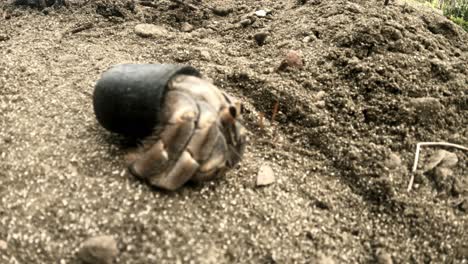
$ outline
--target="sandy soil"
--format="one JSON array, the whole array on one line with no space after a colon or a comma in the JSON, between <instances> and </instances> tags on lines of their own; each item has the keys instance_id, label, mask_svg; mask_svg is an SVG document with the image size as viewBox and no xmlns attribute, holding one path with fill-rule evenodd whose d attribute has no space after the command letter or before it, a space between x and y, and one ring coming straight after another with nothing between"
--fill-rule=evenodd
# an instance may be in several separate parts
<instances>
[{"instance_id":1,"label":"sandy soil","mask_svg":"<svg viewBox=\"0 0 468 264\"><path fill-rule=\"evenodd\" d=\"M196 10L167 1L155 1L152 7L126 1L96 0L83 5L74 0L69 7L38 9L0 4L0 243L0 263L77 263L76 253L82 241L94 235L105 234L115 236L120 252L115 263L321 263L376 263L468 263L468 156L466 151L444 148L457 156L458 162L444 175L433 170L417 174L412 192L406 192L416 144L422 141L444 141L468 146L468 34L436 12L397 1L384 8L383 1L354 0L346 1L248 1L207 0L202 3L188 1ZM128 145L125 139L110 134L97 124L92 107L93 85L102 72L113 64L126 63L177 63L194 65L220 87L243 100L246 108L245 123L251 133L249 146L243 162L223 179L205 184L188 186L174 193L153 189L125 174L124 159ZM275 171L276 183L262 188L255 187L256 172L263 162L269 162ZM151 23L165 28L168 32L154 38L141 38L133 30L138 23ZM303 61L303 67L277 70L288 50L297 50ZM428 163L428 158L440 148L423 148L420 167ZM261 47L254 41L253 34L265 31L268 36ZM252 13L260 9L271 11L266 17L258 17ZM275 102L279 102L279 112L271 123ZM186 22L195 28L190 32L183 32Z\"/></svg>"}]
</instances>

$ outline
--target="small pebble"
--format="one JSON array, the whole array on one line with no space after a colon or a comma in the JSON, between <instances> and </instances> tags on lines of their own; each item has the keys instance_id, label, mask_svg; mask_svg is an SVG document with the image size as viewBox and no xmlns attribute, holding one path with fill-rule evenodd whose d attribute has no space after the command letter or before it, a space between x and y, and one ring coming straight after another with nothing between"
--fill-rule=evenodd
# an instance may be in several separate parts
<instances>
[{"instance_id":1,"label":"small pebble","mask_svg":"<svg viewBox=\"0 0 468 264\"><path fill-rule=\"evenodd\" d=\"M264 186L269 185L275 182L275 176L272 168L267 164L262 164L262 165L259 170L257 176L256 185L259 186Z\"/></svg>"},{"instance_id":2,"label":"small pebble","mask_svg":"<svg viewBox=\"0 0 468 264\"><path fill-rule=\"evenodd\" d=\"M163 27L152 24L139 24L135 26L135 33L140 36L143 37L165 37L168 35L168 31Z\"/></svg>"},{"instance_id":3,"label":"small pebble","mask_svg":"<svg viewBox=\"0 0 468 264\"><path fill-rule=\"evenodd\" d=\"M226 16L230 14L231 12L232 14L233 9L228 7L216 7L212 9L212 10L215 15L222 16Z\"/></svg>"},{"instance_id":4,"label":"small pebble","mask_svg":"<svg viewBox=\"0 0 468 264\"><path fill-rule=\"evenodd\" d=\"M302 41L304 43L308 43L313 42L316 38L312 36L307 36L303 38Z\"/></svg>"},{"instance_id":5,"label":"small pebble","mask_svg":"<svg viewBox=\"0 0 468 264\"><path fill-rule=\"evenodd\" d=\"M382 251L378 253L376 257L377 257L377 263L380 264L393 264L393 261L390 254L384 251Z\"/></svg>"},{"instance_id":6,"label":"small pebble","mask_svg":"<svg viewBox=\"0 0 468 264\"><path fill-rule=\"evenodd\" d=\"M411 99L410 104L414 109L423 114L430 116L441 111L444 107L443 106L437 98L429 97L423 97L419 98Z\"/></svg>"},{"instance_id":7,"label":"small pebble","mask_svg":"<svg viewBox=\"0 0 468 264\"><path fill-rule=\"evenodd\" d=\"M200 52L200 56L202 60L207 61L211 61L211 55L209 51L205 50L201 50Z\"/></svg>"},{"instance_id":8,"label":"small pebble","mask_svg":"<svg viewBox=\"0 0 468 264\"><path fill-rule=\"evenodd\" d=\"M7 242L3 240L0 240L0 250L4 251L5 250L8 248Z\"/></svg>"},{"instance_id":9,"label":"small pebble","mask_svg":"<svg viewBox=\"0 0 468 264\"><path fill-rule=\"evenodd\" d=\"M319 256L319 257L316 262L318 264L335 264L335 261L330 257L323 255Z\"/></svg>"},{"instance_id":10,"label":"small pebble","mask_svg":"<svg viewBox=\"0 0 468 264\"><path fill-rule=\"evenodd\" d=\"M258 17L266 17L267 13L267 11L263 10L257 10L259 11L255 11L255 15Z\"/></svg>"},{"instance_id":11,"label":"small pebble","mask_svg":"<svg viewBox=\"0 0 468 264\"><path fill-rule=\"evenodd\" d=\"M259 33L254 34L254 38L257 44L260 46L264 45L265 42L269 35L267 32L257 32Z\"/></svg>"},{"instance_id":12,"label":"small pebble","mask_svg":"<svg viewBox=\"0 0 468 264\"><path fill-rule=\"evenodd\" d=\"M392 170L396 169L401 166L402 161L401 160L401 159L397 154L393 153L392 152L384 162L384 166L390 170Z\"/></svg>"},{"instance_id":13,"label":"small pebble","mask_svg":"<svg viewBox=\"0 0 468 264\"><path fill-rule=\"evenodd\" d=\"M467 211L468 213L468 200L466 199L464 200L457 206L459 210L466 213ZM467 254L468 252L468 247L467 249ZM467 255L468 257L468 254Z\"/></svg>"},{"instance_id":14,"label":"small pebble","mask_svg":"<svg viewBox=\"0 0 468 264\"><path fill-rule=\"evenodd\" d=\"M118 253L117 243L113 237L104 235L100 236L93 237L83 242L78 254L79 258L85 263L92 264L112 264Z\"/></svg>"},{"instance_id":15,"label":"small pebble","mask_svg":"<svg viewBox=\"0 0 468 264\"><path fill-rule=\"evenodd\" d=\"M181 24L180 30L183 32L190 32L194 29L193 25L192 25L189 23L185 22Z\"/></svg>"},{"instance_id":16,"label":"small pebble","mask_svg":"<svg viewBox=\"0 0 468 264\"><path fill-rule=\"evenodd\" d=\"M298 51L290 50L286 53L286 54L285 58L284 58L279 67L278 70L282 71L287 69L288 68L293 68L302 69L303 67L303 63L302 58L299 52Z\"/></svg>"},{"instance_id":17,"label":"small pebble","mask_svg":"<svg viewBox=\"0 0 468 264\"><path fill-rule=\"evenodd\" d=\"M443 181L447 179L453 175L453 171L451 169L443 167L437 167L434 172L436 177L436 179L441 179L439 180Z\"/></svg>"},{"instance_id":18,"label":"small pebble","mask_svg":"<svg viewBox=\"0 0 468 264\"><path fill-rule=\"evenodd\" d=\"M251 19L247 18L242 20L239 22L240 25L245 27L252 24L253 22Z\"/></svg>"}]
</instances>

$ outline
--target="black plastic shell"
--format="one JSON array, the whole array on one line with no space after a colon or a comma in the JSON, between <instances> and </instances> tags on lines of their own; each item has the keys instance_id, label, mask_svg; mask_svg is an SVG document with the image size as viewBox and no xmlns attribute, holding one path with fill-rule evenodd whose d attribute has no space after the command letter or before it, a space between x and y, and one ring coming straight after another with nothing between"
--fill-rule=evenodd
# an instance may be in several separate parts
<instances>
[{"instance_id":1,"label":"black plastic shell","mask_svg":"<svg viewBox=\"0 0 468 264\"><path fill-rule=\"evenodd\" d=\"M147 136L152 133L154 128L159 122L158 118L164 99L166 89L169 82L173 77L179 74L191 75L200 77L199 71L190 66L167 64L120 64L113 67L103 73L101 78L96 83L93 96L93 102L95 114L98 121L102 126L110 131L131 137L135 137L139 138Z\"/></svg>"}]
</instances>

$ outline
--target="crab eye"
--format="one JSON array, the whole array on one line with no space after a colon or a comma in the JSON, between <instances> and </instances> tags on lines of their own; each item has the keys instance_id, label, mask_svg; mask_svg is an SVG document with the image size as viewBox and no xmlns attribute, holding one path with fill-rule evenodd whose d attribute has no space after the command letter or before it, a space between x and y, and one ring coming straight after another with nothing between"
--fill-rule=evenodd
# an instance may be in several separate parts
<instances>
[{"instance_id":1,"label":"crab eye","mask_svg":"<svg viewBox=\"0 0 468 264\"><path fill-rule=\"evenodd\" d=\"M239 106L240 110L240 114L242 115L246 112L245 111L243 104L240 104L240 108Z\"/></svg>"},{"instance_id":2,"label":"crab eye","mask_svg":"<svg viewBox=\"0 0 468 264\"><path fill-rule=\"evenodd\" d=\"M237 117L237 110L234 106L230 106L229 108L229 112L232 117L235 118Z\"/></svg>"}]
</instances>

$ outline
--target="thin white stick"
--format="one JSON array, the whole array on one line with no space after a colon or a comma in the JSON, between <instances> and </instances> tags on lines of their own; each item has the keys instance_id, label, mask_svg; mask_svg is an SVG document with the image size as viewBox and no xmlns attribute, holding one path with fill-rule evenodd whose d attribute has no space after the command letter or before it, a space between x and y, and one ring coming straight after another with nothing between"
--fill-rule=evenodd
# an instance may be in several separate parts
<instances>
[{"instance_id":1,"label":"thin white stick","mask_svg":"<svg viewBox=\"0 0 468 264\"><path fill-rule=\"evenodd\" d=\"M468 151L468 148L463 146L451 143L441 142L419 142L421 143L417 143L416 149L414 162L411 175L410 181L406 192L410 192L412 188L414 181L414 176L417 169L419 157L419 154L421 146L444 146L457 148Z\"/></svg>"}]
</instances>

